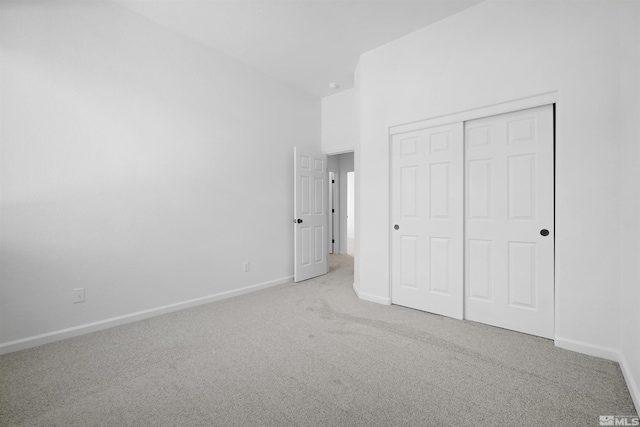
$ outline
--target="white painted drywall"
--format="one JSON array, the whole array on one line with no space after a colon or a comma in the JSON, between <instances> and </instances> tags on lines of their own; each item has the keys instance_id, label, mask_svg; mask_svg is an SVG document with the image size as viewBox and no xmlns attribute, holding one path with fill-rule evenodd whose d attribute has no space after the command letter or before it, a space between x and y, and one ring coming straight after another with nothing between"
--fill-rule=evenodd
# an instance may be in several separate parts
<instances>
[{"instance_id":1,"label":"white painted drywall","mask_svg":"<svg viewBox=\"0 0 640 427\"><path fill-rule=\"evenodd\" d=\"M621 195L622 132L628 133L627 147L634 156L627 168L633 179L637 176L637 116L623 121L621 109L636 102L635 91L622 104L621 66L633 68L637 62L638 46L622 51L622 41L638 24L621 18L630 13L637 13L637 2L598 1L594 2L496 2L488 1L361 56L356 74L360 129L355 162L358 171L356 225L358 236L356 248L356 292L367 299L380 302L389 302L389 127L464 111L558 90L557 119L556 242L556 283L557 293L556 344L611 358L616 358L620 351L621 298L630 297L637 308L637 266L626 266L630 282L621 287L621 209L625 195ZM638 323L634 318L631 329L630 357L637 355ZM634 235L628 248L637 262L637 215L631 228ZM629 201L634 206L638 186L634 183ZM636 377L640 360L631 361Z\"/></svg>"},{"instance_id":2,"label":"white painted drywall","mask_svg":"<svg viewBox=\"0 0 640 427\"><path fill-rule=\"evenodd\" d=\"M335 154L353 151L355 147L357 138L357 121L355 91L354 89L348 89L328 97L322 98L322 108L321 145L323 154Z\"/></svg>"},{"instance_id":3,"label":"white painted drywall","mask_svg":"<svg viewBox=\"0 0 640 427\"><path fill-rule=\"evenodd\" d=\"M622 41L620 55L625 60L621 61L620 86L621 94L620 105L622 153L621 211L621 262L620 317L621 324L620 330L621 353L623 360L622 365L628 367L629 372L624 373L635 400L636 408L640 408L640 317L637 313L640 307L640 76L640 2L635 2L635 11L629 10L622 15L621 22Z\"/></svg>"},{"instance_id":4,"label":"white painted drywall","mask_svg":"<svg viewBox=\"0 0 640 427\"><path fill-rule=\"evenodd\" d=\"M289 278L293 271L293 145L320 150L320 101L276 81L111 2L2 2L1 41L1 222L0 345L108 319ZM73 305L72 288L86 287L86 302ZM243 261L250 261L250 272L242 272Z\"/></svg>"}]
</instances>

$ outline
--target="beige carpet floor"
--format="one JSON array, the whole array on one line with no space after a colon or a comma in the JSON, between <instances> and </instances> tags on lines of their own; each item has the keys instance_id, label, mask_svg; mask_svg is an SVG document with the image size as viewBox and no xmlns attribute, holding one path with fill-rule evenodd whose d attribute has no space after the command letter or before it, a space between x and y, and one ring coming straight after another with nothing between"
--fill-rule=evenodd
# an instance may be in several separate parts
<instances>
[{"instance_id":1,"label":"beige carpet floor","mask_svg":"<svg viewBox=\"0 0 640 427\"><path fill-rule=\"evenodd\" d=\"M636 413L617 363L559 349L548 340L467 321L460 321L396 306L385 306L358 300L353 291L353 257L332 255L329 275L296 284L292 283L237 297L6 355L0 357L0 426L11 426L598 426L600 415L632 415Z\"/></svg>"}]
</instances>

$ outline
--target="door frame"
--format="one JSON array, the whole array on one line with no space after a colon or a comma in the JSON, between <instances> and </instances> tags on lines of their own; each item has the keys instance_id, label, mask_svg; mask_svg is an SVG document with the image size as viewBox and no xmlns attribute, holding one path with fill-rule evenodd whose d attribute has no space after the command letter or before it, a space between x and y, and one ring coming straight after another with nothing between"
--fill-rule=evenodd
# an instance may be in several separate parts
<instances>
[{"instance_id":1,"label":"door frame","mask_svg":"<svg viewBox=\"0 0 640 427\"><path fill-rule=\"evenodd\" d=\"M330 171L328 180L329 188L329 198L328 221L329 225L328 230L329 232L328 243L331 249L330 253L337 254L341 253L340 235L340 213L340 186L339 171Z\"/></svg>"},{"instance_id":2,"label":"door frame","mask_svg":"<svg viewBox=\"0 0 640 427\"><path fill-rule=\"evenodd\" d=\"M402 133L454 123L468 121L512 112L552 104L558 104L559 95L558 91L555 91L529 97L504 102L491 105L435 117L399 125L393 126L389 128L389 142L391 142L391 136Z\"/></svg>"},{"instance_id":3,"label":"door frame","mask_svg":"<svg viewBox=\"0 0 640 427\"><path fill-rule=\"evenodd\" d=\"M335 202L336 194L335 182L336 172L329 170L329 205L327 211L329 228L329 235L327 238L327 244L329 247L329 253L332 254L336 253L336 235L335 224L336 204Z\"/></svg>"},{"instance_id":4,"label":"door frame","mask_svg":"<svg viewBox=\"0 0 640 427\"><path fill-rule=\"evenodd\" d=\"M333 157L337 159L338 163L331 170L328 165L329 172L333 172L335 181L334 192L334 203L335 212L333 229L335 236L334 254L348 254L347 223L347 207L348 203L347 199L348 193L347 183L348 181L347 176L350 172L354 173L354 182L356 177L355 164L355 150L349 150L335 153L325 153L328 159ZM342 155L347 155L354 154L354 165L353 170L347 170L350 168L343 168L340 160ZM355 187L354 189L354 210L355 208Z\"/></svg>"},{"instance_id":5,"label":"door frame","mask_svg":"<svg viewBox=\"0 0 640 427\"><path fill-rule=\"evenodd\" d=\"M399 134L434 127L473 120L553 104L553 180L554 196L553 200L554 232L553 276L554 282L554 338L558 337L558 322L559 316L557 267L558 261L557 248L556 205L556 147L558 140L557 114L559 97L559 91L552 91L528 97L520 98L490 105L426 119L390 127L388 136L389 168L388 185L389 191L388 200L392 201L391 172L391 155L393 136ZM392 238L392 228L391 224L392 212L392 205L390 201L388 208L389 229L389 243ZM391 305L393 300L392 289L392 275L390 270L388 287L389 291L389 302ZM393 253L389 244L388 259L389 268L391 268ZM463 286L466 287L466 277L463 277ZM464 312L464 298L463 300L463 314Z\"/></svg>"}]
</instances>

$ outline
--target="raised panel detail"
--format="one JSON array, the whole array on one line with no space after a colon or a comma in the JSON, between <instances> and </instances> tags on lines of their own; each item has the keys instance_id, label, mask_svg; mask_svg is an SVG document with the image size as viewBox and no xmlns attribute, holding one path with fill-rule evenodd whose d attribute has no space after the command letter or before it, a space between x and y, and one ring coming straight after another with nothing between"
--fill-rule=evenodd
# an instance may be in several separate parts
<instances>
[{"instance_id":1,"label":"raised panel detail","mask_svg":"<svg viewBox=\"0 0 640 427\"><path fill-rule=\"evenodd\" d=\"M301 155L300 158L300 165L301 169L310 170L310 157L303 155Z\"/></svg>"},{"instance_id":2,"label":"raised panel detail","mask_svg":"<svg viewBox=\"0 0 640 427\"><path fill-rule=\"evenodd\" d=\"M512 112L485 117L465 122L465 137L472 135L466 142L472 148L465 151L464 200L465 216L464 231L464 317L470 320L547 338L553 338L555 329L554 255L555 251L554 226L554 105L547 105L528 109L519 109ZM488 145L479 145L485 141L481 128L488 128Z\"/></svg>"},{"instance_id":3,"label":"raised panel detail","mask_svg":"<svg viewBox=\"0 0 640 427\"><path fill-rule=\"evenodd\" d=\"M433 153L441 151L449 151L449 146L450 132L446 131L448 132L443 132L439 133L431 134L429 138L429 142L430 152Z\"/></svg>"},{"instance_id":4,"label":"raised panel detail","mask_svg":"<svg viewBox=\"0 0 640 427\"><path fill-rule=\"evenodd\" d=\"M401 157L405 157L409 156L417 154L416 153L418 137L413 137L413 138L409 138L401 140Z\"/></svg>"},{"instance_id":5,"label":"raised panel detail","mask_svg":"<svg viewBox=\"0 0 640 427\"><path fill-rule=\"evenodd\" d=\"M468 215L468 219L481 219L486 220L492 218L492 187L492 160L487 159L481 160L468 161L468 181L467 185Z\"/></svg>"},{"instance_id":6,"label":"raised panel detail","mask_svg":"<svg viewBox=\"0 0 640 427\"><path fill-rule=\"evenodd\" d=\"M324 237L325 235L323 226L315 226L314 229L314 248L315 246L314 255L314 262L319 263L324 262L323 244L324 246Z\"/></svg>"},{"instance_id":7,"label":"raised panel detail","mask_svg":"<svg viewBox=\"0 0 640 427\"><path fill-rule=\"evenodd\" d=\"M324 213L323 196L323 191L324 179L318 178L314 179L314 189L314 214L318 215L322 215Z\"/></svg>"},{"instance_id":8,"label":"raised panel detail","mask_svg":"<svg viewBox=\"0 0 640 427\"><path fill-rule=\"evenodd\" d=\"M470 149L483 146L488 146L490 143L490 126L483 126L481 127L471 128L467 130L466 140L467 142L467 149Z\"/></svg>"},{"instance_id":9,"label":"raised panel detail","mask_svg":"<svg viewBox=\"0 0 640 427\"><path fill-rule=\"evenodd\" d=\"M448 295L450 294L449 273L449 254L450 256L449 243L450 239L446 238L438 238L432 237L430 240L430 291Z\"/></svg>"},{"instance_id":10,"label":"raised panel detail","mask_svg":"<svg viewBox=\"0 0 640 427\"><path fill-rule=\"evenodd\" d=\"M310 265L311 239L311 232L310 227L302 227L300 231L301 231L301 264L304 266Z\"/></svg>"},{"instance_id":11,"label":"raised panel detail","mask_svg":"<svg viewBox=\"0 0 640 427\"><path fill-rule=\"evenodd\" d=\"M310 177L306 176L302 176L301 179L301 209L300 213L305 215L309 215L311 211L310 209L311 189L311 181Z\"/></svg>"},{"instance_id":12,"label":"raised panel detail","mask_svg":"<svg viewBox=\"0 0 640 427\"><path fill-rule=\"evenodd\" d=\"M450 168L448 163L430 164L430 212L431 218L438 219L445 219L449 217L449 206L450 178L449 174Z\"/></svg>"},{"instance_id":13,"label":"raised panel detail","mask_svg":"<svg viewBox=\"0 0 640 427\"><path fill-rule=\"evenodd\" d=\"M508 218L511 220L531 220L535 219L535 154L526 154L528 155L512 156L508 158Z\"/></svg>"},{"instance_id":14,"label":"raised panel detail","mask_svg":"<svg viewBox=\"0 0 640 427\"><path fill-rule=\"evenodd\" d=\"M390 293L392 303L451 317L464 318L464 234L464 178L465 174L464 145L464 123L457 123L430 127L392 135L389 146L390 164L389 182L390 186L389 232L390 244Z\"/></svg>"},{"instance_id":15,"label":"raised panel detail","mask_svg":"<svg viewBox=\"0 0 640 427\"><path fill-rule=\"evenodd\" d=\"M508 300L510 305L519 307L536 309L536 280L535 276L536 266L536 247L535 243L521 242L508 242L508 279L509 283L508 290L509 296Z\"/></svg>"},{"instance_id":16,"label":"raised panel detail","mask_svg":"<svg viewBox=\"0 0 640 427\"><path fill-rule=\"evenodd\" d=\"M417 283L416 279L417 275L416 268L417 270L417 252L418 238L415 236L402 236L401 239L401 286L413 288L417 288Z\"/></svg>"},{"instance_id":17,"label":"raised panel detail","mask_svg":"<svg viewBox=\"0 0 640 427\"><path fill-rule=\"evenodd\" d=\"M303 153L295 146L294 151L294 186L295 190L294 199L294 224L293 228L294 238L294 281L299 282L326 273L328 269L327 221L328 186L327 182L328 178L325 156L317 152L309 152Z\"/></svg>"},{"instance_id":18,"label":"raised panel detail","mask_svg":"<svg viewBox=\"0 0 640 427\"><path fill-rule=\"evenodd\" d=\"M467 242L468 246L468 272L467 279L469 290L469 297L475 299L492 302L493 301L492 282L492 241L486 240L469 239Z\"/></svg>"},{"instance_id":19,"label":"raised panel detail","mask_svg":"<svg viewBox=\"0 0 640 427\"><path fill-rule=\"evenodd\" d=\"M417 213L417 196L416 191L417 185L416 181L417 177L417 168L412 166L410 167L403 167L401 170L401 216L404 218L411 217L415 217Z\"/></svg>"},{"instance_id":20,"label":"raised panel detail","mask_svg":"<svg viewBox=\"0 0 640 427\"><path fill-rule=\"evenodd\" d=\"M536 120L534 117L508 122L508 144L521 143L527 143L536 141L536 136L535 132L536 128Z\"/></svg>"}]
</instances>

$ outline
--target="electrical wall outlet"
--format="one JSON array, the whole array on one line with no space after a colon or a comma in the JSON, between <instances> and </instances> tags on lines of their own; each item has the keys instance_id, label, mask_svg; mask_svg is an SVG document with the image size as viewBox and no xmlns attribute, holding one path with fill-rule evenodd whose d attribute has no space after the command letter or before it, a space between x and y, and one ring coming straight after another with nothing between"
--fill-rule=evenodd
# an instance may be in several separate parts
<instances>
[{"instance_id":1,"label":"electrical wall outlet","mask_svg":"<svg viewBox=\"0 0 640 427\"><path fill-rule=\"evenodd\" d=\"M75 288L77 289L73 289L73 303L80 303L85 301L85 288Z\"/></svg>"},{"instance_id":2,"label":"electrical wall outlet","mask_svg":"<svg viewBox=\"0 0 640 427\"><path fill-rule=\"evenodd\" d=\"M245 272L249 272L250 268L250 263L247 261L246 260L243 264L243 271Z\"/></svg>"}]
</instances>

